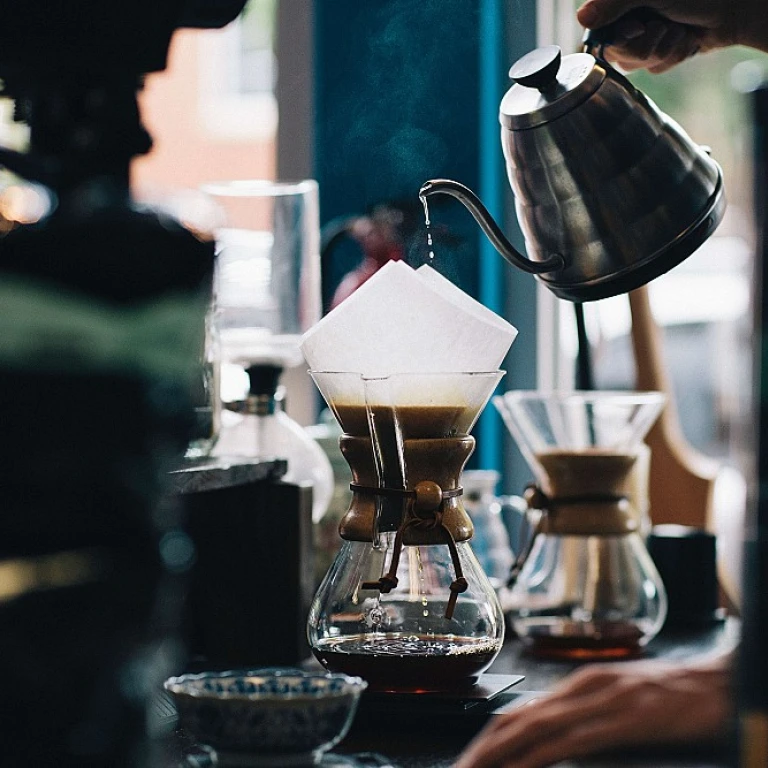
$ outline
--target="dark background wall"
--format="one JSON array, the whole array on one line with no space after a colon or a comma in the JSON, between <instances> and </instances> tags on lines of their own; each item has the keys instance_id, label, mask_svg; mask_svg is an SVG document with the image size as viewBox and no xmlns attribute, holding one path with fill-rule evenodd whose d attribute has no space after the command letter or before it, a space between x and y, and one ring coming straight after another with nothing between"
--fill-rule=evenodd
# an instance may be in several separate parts
<instances>
[{"instance_id":1,"label":"dark background wall","mask_svg":"<svg viewBox=\"0 0 768 768\"><path fill-rule=\"evenodd\" d=\"M476 187L478 180L478 2L474 0L388 0L384 2L336 1L315 4L316 119L315 170L320 185L322 218L326 222L342 215L366 212L378 204L395 201L419 211L418 191L423 181L438 176L450 176ZM438 217L461 241L458 254L435 250L441 271L472 292L476 291L476 227L461 211L452 210ZM351 264L347 261L328 264L332 276L338 278ZM424 257L423 249L413 248L413 257Z\"/></svg>"}]
</instances>

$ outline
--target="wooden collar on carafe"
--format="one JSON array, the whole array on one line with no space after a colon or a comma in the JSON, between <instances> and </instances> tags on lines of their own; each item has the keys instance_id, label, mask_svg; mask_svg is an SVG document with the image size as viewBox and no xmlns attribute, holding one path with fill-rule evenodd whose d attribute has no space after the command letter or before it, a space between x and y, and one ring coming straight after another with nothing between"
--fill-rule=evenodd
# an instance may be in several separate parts
<instances>
[{"instance_id":1,"label":"wooden collar on carafe","mask_svg":"<svg viewBox=\"0 0 768 768\"><path fill-rule=\"evenodd\" d=\"M542 533L558 535L624 535L635 532L638 526L630 499L632 476L637 456L630 453L607 452L554 451L537 455L538 460L547 472L550 486L547 493L538 485L530 485L524 494L529 508L542 511L543 515L537 530Z\"/></svg>"}]
</instances>

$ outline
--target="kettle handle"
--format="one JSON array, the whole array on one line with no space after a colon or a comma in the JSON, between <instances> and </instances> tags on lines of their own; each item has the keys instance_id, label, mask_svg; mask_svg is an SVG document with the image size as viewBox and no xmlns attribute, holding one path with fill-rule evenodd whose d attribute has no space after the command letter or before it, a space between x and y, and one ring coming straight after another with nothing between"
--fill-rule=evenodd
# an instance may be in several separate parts
<instances>
[{"instance_id":1,"label":"kettle handle","mask_svg":"<svg viewBox=\"0 0 768 768\"><path fill-rule=\"evenodd\" d=\"M429 196L435 194L446 194L455 198L461 202L473 216L497 251L511 264L530 274L540 274L559 271L565 267L565 261L562 255L556 253L551 255L543 261L533 261L524 256L514 248L478 197L470 189L456 181L445 179L434 179L424 183L419 191L419 197L423 202Z\"/></svg>"},{"instance_id":2,"label":"kettle handle","mask_svg":"<svg viewBox=\"0 0 768 768\"><path fill-rule=\"evenodd\" d=\"M603 48L615 42L617 38L618 25L623 22L632 20L644 24L654 21L659 21L670 23L668 19L657 12L647 7L639 7L630 11L612 23L596 29L586 29L582 41L582 50L593 55L604 62ZM598 56L595 52L597 48L601 49Z\"/></svg>"}]
</instances>

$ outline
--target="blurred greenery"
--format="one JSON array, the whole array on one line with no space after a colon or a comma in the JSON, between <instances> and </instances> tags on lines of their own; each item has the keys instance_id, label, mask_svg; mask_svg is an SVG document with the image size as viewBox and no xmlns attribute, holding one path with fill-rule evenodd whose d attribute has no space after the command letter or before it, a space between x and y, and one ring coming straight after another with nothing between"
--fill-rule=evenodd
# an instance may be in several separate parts
<instances>
[{"instance_id":1,"label":"blurred greenery","mask_svg":"<svg viewBox=\"0 0 768 768\"><path fill-rule=\"evenodd\" d=\"M711 147L713 156L723 168L731 215L740 212L750 218L752 205L752 173L750 105L745 90L768 75L768 55L742 47L732 47L726 49L698 55L663 74L652 74L642 70L628 75L633 83L656 103L660 109L678 121L696 143ZM736 229L742 229L737 222Z\"/></svg>"},{"instance_id":2,"label":"blurred greenery","mask_svg":"<svg viewBox=\"0 0 768 768\"><path fill-rule=\"evenodd\" d=\"M731 47L726 49L698 55L662 74L652 74L643 70L629 74L629 79L663 111L676 120L697 143L711 147L713 156L723 168L730 208L747 212L751 211L752 194L751 143L749 101L745 94L745 88L752 80L768 78L768 55L743 47ZM574 15L583 0L572 0Z\"/></svg>"},{"instance_id":3,"label":"blurred greenery","mask_svg":"<svg viewBox=\"0 0 768 768\"><path fill-rule=\"evenodd\" d=\"M662 74L651 74L643 70L630 74L630 79L645 93L654 100L661 109L680 121L687 115L692 117L697 123L712 124L728 131L739 130L743 127L747 114L743 94L740 90L739 73L745 63L752 62L757 68L768 74L768 55L742 47L734 47L697 56Z\"/></svg>"}]
</instances>

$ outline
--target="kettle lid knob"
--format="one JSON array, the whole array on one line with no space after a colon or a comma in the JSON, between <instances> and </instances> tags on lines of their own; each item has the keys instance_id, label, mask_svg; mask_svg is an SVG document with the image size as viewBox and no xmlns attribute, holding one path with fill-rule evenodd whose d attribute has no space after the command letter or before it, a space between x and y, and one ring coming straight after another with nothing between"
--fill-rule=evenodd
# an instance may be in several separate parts
<instances>
[{"instance_id":1,"label":"kettle lid knob","mask_svg":"<svg viewBox=\"0 0 768 768\"><path fill-rule=\"evenodd\" d=\"M560 47L556 45L550 45L533 50L522 57L510 68L509 75L517 84L542 91L550 90L557 82L557 75L560 68L562 55Z\"/></svg>"}]
</instances>

